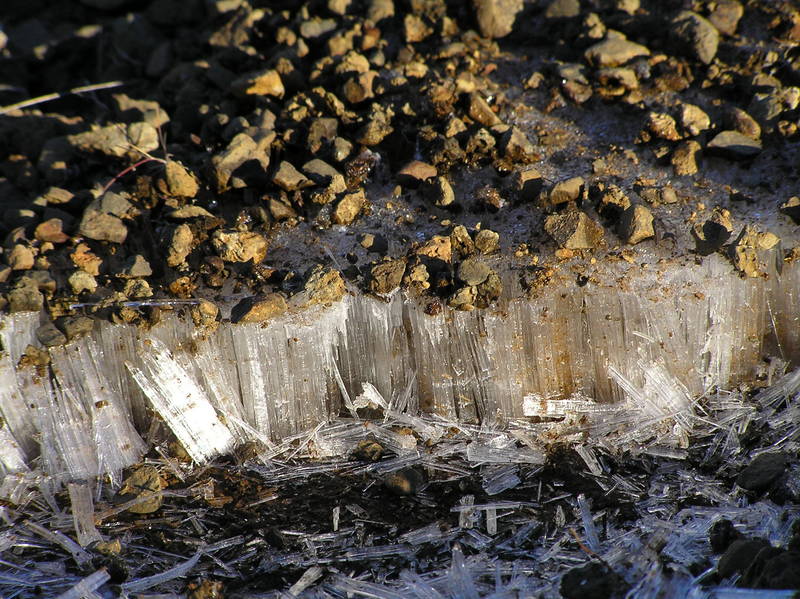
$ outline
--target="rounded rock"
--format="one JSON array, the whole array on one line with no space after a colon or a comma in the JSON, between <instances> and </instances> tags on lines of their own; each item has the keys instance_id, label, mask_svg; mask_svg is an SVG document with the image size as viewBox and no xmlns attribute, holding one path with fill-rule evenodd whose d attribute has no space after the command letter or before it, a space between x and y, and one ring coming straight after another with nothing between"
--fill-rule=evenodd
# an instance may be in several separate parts
<instances>
[{"instance_id":1,"label":"rounded rock","mask_svg":"<svg viewBox=\"0 0 800 599\"><path fill-rule=\"evenodd\" d=\"M459 279L469 286L476 286L486 281L492 271L486 263L476 258L469 258L460 263L458 268L457 275Z\"/></svg>"}]
</instances>

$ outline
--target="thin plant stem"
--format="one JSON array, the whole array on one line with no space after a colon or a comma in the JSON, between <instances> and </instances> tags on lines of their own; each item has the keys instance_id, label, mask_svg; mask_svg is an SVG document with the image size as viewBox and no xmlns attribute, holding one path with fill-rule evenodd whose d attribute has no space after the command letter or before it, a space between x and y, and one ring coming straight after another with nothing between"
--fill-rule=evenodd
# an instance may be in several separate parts
<instances>
[{"instance_id":1,"label":"thin plant stem","mask_svg":"<svg viewBox=\"0 0 800 599\"><path fill-rule=\"evenodd\" d=\"M110 180L103 188L101 192L101 195L105 193L115 182L128 173L145 164L153 161L160 162L164 162L163 160L150 156L142 159L130 166L121 171Z\"/></svg>"}]
</instances>

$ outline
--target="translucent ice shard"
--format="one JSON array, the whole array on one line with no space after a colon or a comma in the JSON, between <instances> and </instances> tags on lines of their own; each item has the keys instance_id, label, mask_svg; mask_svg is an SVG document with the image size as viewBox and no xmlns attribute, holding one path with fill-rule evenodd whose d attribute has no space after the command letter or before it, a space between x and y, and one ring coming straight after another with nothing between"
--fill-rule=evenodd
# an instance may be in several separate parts
<instances>
[{"instance_id":1,"label":"translucent ice shard","mask_svg":"<svg viewBox=\"0 0 800 599\"><path fill-rule=\"evenodd\" d=\"M596 553L600 551L600 542L597 528L595 525L589 504L586 498L583 494L579 494L577 500L579 512L585 533L586 543L589 549Z\"/></svg>"},{"instance_id":2,"label":"translucent ice shard","mask_svg":"<svg viewBox=\"0 0 800 599\"><path fill-rule=\"evenodd\" d=\"M111 578L107 570L103 568L96 571L92 574L82 579L71 588L63 593L57 596L56 599L81 599L88 597L97 596L93 594Z\"/></svg>"},{"instance_id":3,"label":"translucent ice shard","mask_svg":"<svg viewBox=\"0 0 800 599\"><path fill-rule=\"evenodd\" d=\"M800 393L800 367L785 375L757 395L756 400L762 407L770 407L793 398Z\"/></svg>"},{"instance_id":4,"label":"translucent ice shard","mask_svg":"<svg viewBox=\"0 0 800 599\"><path fill-rule=\"evenodd\" d=\"M36 400L39 422L41 449L41 458L45 472L56 478L65 477L70 480L85 479L97 476L103 472L98 461L96 446L93 440L91 417L77 398L73 395L71 390L56 385L52 386L44 382L38 386L40 392Z\"/></svg>"},{"instance_id":5,"label":"translucent ice shard","mask_svg":"<svg viewBox=\"0 0 800 599\"><path fill-rule=\"evenodd\" d=\"M102 538L95 526L94 506L91 487L85 482L83 483L69 483L68 487L73 517L74 525L79 546L85 547L94 542L101 541Z\"/></svg>"},{"instance_id":6,"label":"translucent ice shard","mask_svg":"<svg viewBox=\"0 0 800 599\"><path fill-rule=\"evenodd\" d=\"M136 593L170 581L188 575L197 564L202 554L201 552L197 552L193 557L163 572L146 577L131 580L122 584L121 587L124 592Z\"/></svg>"},{"instance_id":7,"label":"translucent ice shard","mask_svg":"<svg viewBox=\"0 0 800 599\"><path fill-rule=\"evenodd\" d=\"M413 545L420 545L426 543L439 541L441 539L445 536L439 524L435 523L410 531L398 537L398 543L407 543Z\"/></svg>"},{"instance_id":8,"label":"translucent ice shard","mask_svg":"<svg viewBox=\"0 0 800 599\"><path fill-rule=\"evenodd\" d=\"M127 362L131 374L152 403L153 407L168 425L193 460L199 463L203 463L214 456L232 450L233 438L229 430L220 420L204 391L190 375L181 367L162 343L155 340L151 340L149 353L142 355L142 370Z\"/></svg>"},{"instance_id":9,"label":"translucent ice shard","mask_svg":"<svg viewBox=\"0 0 800 599\"><path fill-rule=\"evenodd\" d=\"M74 541L59 531L52 531L38 523L27 520L24 523L26 527L36 534L49 542L59 546L70 554L77 565L82 566L92 561L92 555L84 550Z\"/></svg>"},{"instance_id":10,"label":"translucent ice shard","mask_svg":"<svg viewBox=\"0 0 800 599\"><path fill-rule=\"evenodd\" d=\"M319 566L312 566L306 570L300 578L287 591L290 597L297 597L307 588L320 578L325 571Z\"/></svg>"},{"instance_id":11,"label":"translucent ice shard","mask_svg":"<svg viewBox=\"0 0 800 599\"><path fill-rule=\"evenodd\" d=\"M454 595L460 597L467 599L479 599L480 595L475 585L474 577L460 547L456 544L453 548L452 553L452 564L448 572L448 576L450 583L450 588L454 590Z\"/></svg>"},{"instance_id":12,"label":"translucent ice shard","mask_svg":"<svg viewBox=\"0 0 800 599\"><path fill-rule=\"evenodd\" d=\"M546 458L543 452L534 450L529 448L521 448L511 445L504 447L496 447L478 442L473 442L467 447L466 456L469 461L480 463L520 463L543 464Z\"/></svg>"},{"instance_id":13,"label":"translucent ice shard","mask_svg":"<svg viewBox=\"0 0 800 599\"><path fill-rule=\"evenodd\" d=\"M681 446L686 447L688 443L688 436L693 426L693 403L688 391L682 383L670 374L662 363L647 364L640 360L637 371L644 380L642 385L638 386L614 367L609 365L609 375L622 388L629 403L628 407L629 431L621 437L625 440L651 441L654 436L657 442L668 442L671 437Z\"/></svg>"},{"instance_id":14,"label":"translucent ice shard","mask_svg":"<svg viewBox=\"0 0 800 599\"><path fill-rule=\"evenodd\" d=\"M618 411L618 406L601 404L596 401L577 394L569 398L560 398L546 399L536 394L523 396L523 415L529 417L546 417L553 418L562 417L570 413L597 413L603 411Z\"/></svg>"},{"instance_id":15,"label":"translucent ice shard","mask_svg":"<svg viewBox=\"0 0 800 599\"><path fill-rule=\"evenodd\" d=\"M507 490L515 487L522 482L518 475L518 467L514 465L510 466L502 466L484 469L482 486L488 495L495 495Z\"/></svg>"},{"instance_id":16,"label":"translucent ice shard","mask_svg":"<svg viewBox=\"0 0 800 599\"><path fill-rule=\"evenodd\" d=\"M409 596L401 592L397 591L383 585L355 579L356 578L340 575L331 581L332 588L339 596L356 596L367 597L375 599L405 599Z\"/></svg>"},{"instance_id":17,"label":"translucent ice shard","mask_svg":"<svg viewBox=\"0 0 800 599\"><path fill-rule=\"evenodd\" d=\"M24 452L11 433L8 426L4 422L0 421L0 476L10 473L24 471L28 469Z\"/></svg>"},{"instance_id":18,"label":"translucent ice shard","mask_svg":"<svg viewBox=\"0 0 800 599\"><path fill-rule=\"evenodd\" d=\"M25 399L26 387L35 385L34 374L28 369L15 369L15 363L9 351L1 351L0 356L0 416L3 420L4 435L20 451L10 450L9 460L14 461L14 455L21 456L29 456L35 452L38 444L35 439L37 431L35 413L35 409L30 402Z\"/></svg>"}]
</instances>

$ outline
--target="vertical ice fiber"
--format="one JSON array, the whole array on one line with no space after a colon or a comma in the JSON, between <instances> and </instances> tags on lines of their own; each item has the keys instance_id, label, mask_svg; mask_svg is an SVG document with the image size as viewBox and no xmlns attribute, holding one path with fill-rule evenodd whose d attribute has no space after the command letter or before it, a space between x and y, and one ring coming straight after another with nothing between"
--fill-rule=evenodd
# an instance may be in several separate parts
<instances>
[{"instance_id":1,"label":"vertical ice fiber","mask_svg":"<svg viewBox=\"0 0 800 599\"><path fill-rule=\"evenodd\" d=\"M89 337L49 351L50 365L21 365L20 359L34 339L39 314L14 314L4 317L0 329L0 412L3 437L9 440L2 458L5 470L16 470L39 455L45 472L77 478L120 470L139 459L146 447L140 436L153 429L149 404L200 461L252 439L280 443L341 413L343 391L355 399L367 381L387 403L380 410L398 424L418 425L417 412L436 414L448 422L493 428L521 418L567 419L581 414L593 434L625 433L622 439L659 443L662 454L669 445L684 444L695 420L692 399L751 379L765 351L791 363L800 359L800 265L788 262L765 278L739 278L723 257L714 255L693 263L638 269L606 284L577 285L570 278L556 279L537 296L505 300L495 308L464 313L445 309L430 315L422 304L397 292L386 301L355 295L327 307L316 307L259 324L221 323L216 331L197 330L187 318L166 312L160 323L146 330L97 322ZM476 441L468 451L476 461L503 462L517 448L485 447ZM717 447L730 447L732 436L713 441ZM440 435L435 426L422 436Z\"/></svg>"},{"instance_id":2,"label":"vertical ice fiber","mask_svg":"<svg viewBox=\"0 0 800 599\"><path fill-rule=\"evenodd\" d=\"M0 420L0 476L9 473L27 471L26 455L10 431L9 426Z\"/></svg>"},{"instance_id":3,"label":"vertical ice fiber","mask_svg":"<svg viewBox=\"0 0 800 599\"><path fill-rule=\"evenodd\" d=\"M75 530L78 542L81 547L85 547L94 542L101 541L102 538L95 526L94 517L94 504L92 494L92 490L89 484L85 482L78 483L69 483L68 487Z\"/></svg>"},{"instance_id":4,"label":"vertical ice fiber","mask_svg":"<svg viewBox=\"0 0 800 599\"><path fill-rule=\"evenodd\" d=\"M256 324L230 325L244 414L252 426L262 434L276 440L298 433L326 420L339 403L334 381L333 373L336 344L348 321L347 300L322 311L313 309L303 315L283 317L265 326Z\"/></svg>"},{"instance_id":5,"label":"vertical ice fiber","mask_svg":"<svg viewBox=\"0 0 800 599\"><path fill-rule=\"evenodd\" d=\"M56 379L62 389L68 389L76 397L91 422L91 435L95 445L99 472L117 472L137 462L146 450L146 445L137 432L130 418L130 411L122 399L119 389L103 375L101 359L102 353L95 340L84 338L64 347L50 349L50 355Z\"/></svg>"}]
</instances>

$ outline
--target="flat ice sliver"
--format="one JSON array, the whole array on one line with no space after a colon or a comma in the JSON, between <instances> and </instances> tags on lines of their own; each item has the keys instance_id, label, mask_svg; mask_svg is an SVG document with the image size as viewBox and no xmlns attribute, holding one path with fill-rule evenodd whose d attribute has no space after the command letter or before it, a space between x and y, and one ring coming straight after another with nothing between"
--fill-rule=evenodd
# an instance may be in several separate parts
<instances>
[{"instance_id":1,"label":"flat ice sliver","mask_svg":"<svg viewBox=\"0 0 800 599\"><path fill-rule=\"evenodd\" d=\"M159 341L154 339L150 341L151 352L142 355L142 366L141 370L127 361L126 366L151 402L154 408L181 443L188 454L194 461L202 463L218 454L230 451L233 447L233 437L227 427L219 419L205 392L197 383L171 355L168 349Z\"/></svg>"}]
</instances>

